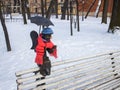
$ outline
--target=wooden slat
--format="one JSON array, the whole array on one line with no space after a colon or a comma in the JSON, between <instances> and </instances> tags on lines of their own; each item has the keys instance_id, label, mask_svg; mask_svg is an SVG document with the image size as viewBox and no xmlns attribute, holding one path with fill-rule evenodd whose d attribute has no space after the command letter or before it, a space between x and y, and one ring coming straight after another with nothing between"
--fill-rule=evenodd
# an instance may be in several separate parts
<instances>
[{"instance_id":1,"label":"wooden slat","mask_svg":"<svg viewBox=\"0 0 120 90\"><path fill-rule=\"evenodd\" d=\"M93 89L100 90L111 90L116 87L120 84L120 78L116 79L115 79L100 86ZM114 85L113 86L113 84L114 84Z\"/></svg>"},{"instance_id":2,"label":"wooden slat","mask_svg":"<svg viewBox=\"0 0 120 90\"><path fill-rule=\"evenodd\" d=\"M39 70L38 66L37 68L32 68L30 69L17 72L14 74L18 77L20 75L28 74L29 73L34 72Z\"/></svg>"},{"instance_id":3,"label":"wooden slat","mask_svg":"<svg viewBox=\"0 0 120 90\"><path fill-rule=\"evenodd\" d=\"M93 76L92 75L87 77L86 76L81 77L81 75L80 76L79 75L75 77L70 77L70 78L64 79L59 81L59 82L50 83L50 84L39 87L33 90L36 90L36 89L44 89L44 88L49 88L55 86L52 90L66 90L65 88L67 87L69 87L75 84L77 84L77 83L81 83L87 80L88 78L93 78L99 76L100 74L98 74ZM106 76L107 77L111 76L111 74L110 75L107 73L108 75ZM63 85L63 83L68 83ZM70 90L75 90L75 89L70 89ZM68 84L69 81L70 83ZM79 80L78 79L79 79ZM73 81L72 80L73 80ZM75 80L75 81L74 81ZM72 81L72 82L71 82ZM62 84L62 85L61 85Z\"/></svg>"},{"instance_id":4,"label":"wooden slat","mask_svg":"<svg viewBox=\"0 0 120 90\"><path fill-rule=\"evenodd\" d=\"M62 72L62 74L63 74L66 73L65 71L69 72L67 71L71 72L72 70L73 68L73 70L78 69L86 68L84 69L91 68L99 65L96 63L99 61L94 61L94 60L88 63L86 63L84 62L79 64L79 63L75 65L64 68L56 70L52 70L52 74L53 73L51 77L54 75L57 75L55 74L60 73L61 74L60 72ZM21 79L18 79L18 81L19 83L24 82L28 80L35 79L39 77L43 77L41 75L37 75L37 76L30 77L23 79L25 78ZM101 62L105 63L105 61L103 60L101 61L100 59L101 63L103 63ZM91 65L92 64L94 65ZM101 64L101 65L102 65L103 64ZM88 65L88 66L87 67L87 65Z\"/></svg>"},{"instance_id":5,"label":"wooden slat","mask_svg":"<svg viewBox=\"0 0 120 90\"><path fill-rule=\"evenodd\" d=\"M67 90L84 89L90 89L95 88L110 89L113 87L109 88L110 85L114 85L114 88L118 86L119 86L119 81L115 80L115 78L120 76L119 72L120 64L120 51L116 51L111 53L100 54L93 56L82 58L67 60L52 62L52 70L51 75L46 77L46 78L42 80L34 81L38 78L40 78L43 76L39 74L38 75L34 75L26 77L21 77L20 79L20 76L33 73L36 71L40 70L39 69L38 67L26 70L20 71L21 72L16 72L17 82L19 85L18 86L18 90L26 89L24 90L32 89L33 87L33 90L41 90L45 88L49 88L51 90L60 90L62 89ZM46 85L35 88L38 85L42 83L46 83ZM31 82L27 83L28 81L33 81ZM99 84L101 86L98 88ZM115 75L116 73L116 77ZM106 82L108 83L105 83ZM68 84L65 84L66 83Z\"/></svg>"},{"instance_id":6,"label":"wooden slat","mask_svg":"<svg viewBox=\"0 0 120 90\"><path fill-rule=\"evenodd\" d=\"M46 80L46 82L47 82L47 81Z\"/></svg>"},{"instance_id":7,"label":"wooden slat","mask_svg":"<svg viewBox=\"0 0 120 90\"><path fill-rule=\"evenodd\" d=\"M83 71L83 69L79 69L81 70L78 70L67 73L62 74L58 76L59 75L49 78L51 79L47 79L47 78L43 81L45 82L47 82L52 81L50 80L54 78L56 81L58 79L59 80L64 78L64 80L67 76L67 78L71 77L75 75L79 75L79 73ZM35 86L41 83L44 83L42 82L43 80L35 82L25 85L20 85L19 87L20 89L27 88L30 86ZM109 70L109 67L111 67L110 65L108 68ZM95 69L94 72L96 72ZM86 69L88 68L83 68ZM106 71L109 72L108 70ZM84 76L84 73L83 74Z\"/></svg>"},{"instance_id":8,"label":"wooden slat","mask_svg":"<svg viewBox=\"0 0 120 90\"><path fill-rule=\"evenodd\" d=\"M91 90L96 87L104 84L111 80L111 79L108 78L110 77L105 77L107 78L104 78L96 82L94 82L91 84L89 84L83 87L84 88L88 90L89 88ZM118 77L120 76L111 76L114 78ZM119 65L117 69L120 67ZM114 71L114 73L115 73L115 72Z\"/></svg>"},{"instance_id":9,"label":"wooden slat","mask_svg":"<svg viewBox=\"0 0 120 90\"><path fill-rule=\"evenodd\" d=\"M86 59L90 59L97 56L100 56L100 55L96 55L96 56L88 57L88 58L82 58L82 59L72 59L72 60L65 60L65 61L63 60L63 61L56 62L52 64L52 66L58 66L58 65L62 65L67 63L77 62L77 61L86 60ZM19 72L16 72L16 76L23 75L23 74L27 74L39 70L39 68L37 67L36 68L32 68L27 70L19 71ZM103 55L104 58L107 56L104 56L104 55L107 55L108 56L107 58L112 58L113 56L110 55L110 56L108 54L105 54ZM103 58L100 58L98 57L99 59L103 59ZM116 55L115 56L118 56L119 54ZM88 61L86 63L90 63ZM101 55L102 56L102 55Z\"/></svg>"},{"instance_id":10,"label":"wooden slat","mask_svg":"<svg viewBox=\"0 0 120 90\"><path fill-rule=\"evenodd\" d=\"M69 79L71 78L68 78L68 81L71 81ZM58 88L59 85L60 84L59 82L58 86L56 85ZM74 76L73 78L77 77L78 76ZM66 84L69 86L71 85ZM66 76L65 76L63 77L68 77ZM107 71L109 72L108 69ZM65 83L67 82L66 80ZM96 72L95 70L94 72ZM56 82L54 83L56 84ZM62 83L64 83L63 81ZM60 79L59 81L60 82ZM80 81L81 81L81 80L80 79ZM60 85L60 87L61 87L61 86ZM58 89L58 90L59 90L60 89Z\"/></svg>"},{"instance_id":11,"label":"wooden slat","mask_svg":"<svg viewBox=\"0 0 120 90\"><path fill-rule=\"evenodd\" d=\"M75 87L68 89L70 90L74 90L80 88L81 88L94 82L98 81L102 79L104 80L105 79L108 77L112 77L110 80L113 80L115 77L113 72L113 75L111 71L111 74L110 72L106 73L108 72L103 72L100 76L96 78L95 76L94 78L90 80L86 80L88 81L79 85L76 85ZM105 76L107 75L111 75L112 76ZM101 81L100 83L99 81L99 86L101 83ZM105 82L107 81L106 79ZM107 80L109 81L109 79ZM95 90L97 90L96 88ZM110 90L109 88L108 90ZM120 66L119 65L119 67L120 67ZM100 72L99 71L99 73L100 73ZM80 79L80 81L81 81L81 80ZM79 84L79 81L78 82ZM75 83L74 82L74 84L75 84ZM86 89L86 88L85 87L85 89ZM89 88L88 87L88 89L89 89ZM102 90L102 89L101 88L101 90ZM105 88L105 90L106 90L106 89ZM103 83L103 81L102 82Z\"/></svg>"},{"instance_id":12,"label":"wooden slat","mask_svg":"<svg viewBox=\"0 0 120 90\"><path fill-rule=\"evenodd\" d=\"M120 90L120 83L118 86L113 89L115 90Z\"/></svg>"}]
</instances>

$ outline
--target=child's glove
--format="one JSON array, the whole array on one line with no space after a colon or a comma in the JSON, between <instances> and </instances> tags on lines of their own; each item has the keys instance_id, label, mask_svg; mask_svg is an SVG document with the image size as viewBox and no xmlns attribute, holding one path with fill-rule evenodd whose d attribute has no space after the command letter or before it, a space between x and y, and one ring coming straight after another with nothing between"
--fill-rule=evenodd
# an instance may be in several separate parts
<instances>
[{"instance_id":1,"label":"child's glove","mask_svg":"<svg viewBox=\"0 0 120 90\"><path fill-rule=\"evenodd\" d=\"M53 53L54 51L55 49L56 51L57 46L55 45L51 48L47 48L47 50L49 53Z\"/></svg>"}]
</instances>

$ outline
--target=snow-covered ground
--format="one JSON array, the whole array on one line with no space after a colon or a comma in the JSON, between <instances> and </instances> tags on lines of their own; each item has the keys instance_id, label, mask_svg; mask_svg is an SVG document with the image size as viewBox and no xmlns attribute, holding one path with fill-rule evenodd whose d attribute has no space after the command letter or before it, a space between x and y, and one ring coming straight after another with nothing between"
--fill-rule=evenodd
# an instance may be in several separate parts
<instances>
[{"instance_id":1,"label":"snow-covered ground","mask_svg":"<svg viewBox=\"0 0 120 90\"><path fill-rule=\"evenodd\" d=\"M77 32L77 29L74 28L73 30L73 36L70 36L70 22L66 20L64 20L56 19L53 15L51 20L54 24L54 26L49 26L53 29L54 33L52 37L52 41L57 45L58 53L58 57L59 58L55 59L52 57L50 57L52 61L64 60L68 59L85 57L86 56L93 56L96 54L100 53L104 53L117 50L120 50L120 34L119 32L114 34L107 33L107 31L109 24L109 17L108 20L108 24L101 24L101 18L89 17L83 21L81 21L81 16L80 19L80 32ZM35 53L34 51L30 49L32 43L30 37L30 33L32 30L36 30L38 32L39 28L40 27L32 23L28 20L28 24L26 25L24 25L22 21L16 22L17 21L12 22L10 21L6 22L7 27L9 35L12 51L8 52L7 52L5 40L4 35L1 24L0 27L0 90L16 90L17 86L16 85L16 81L15 72L25 69L36 67L36 64L34 63ZM74 23L73 26L74 27Z\"/></svg>"}]
</instances>

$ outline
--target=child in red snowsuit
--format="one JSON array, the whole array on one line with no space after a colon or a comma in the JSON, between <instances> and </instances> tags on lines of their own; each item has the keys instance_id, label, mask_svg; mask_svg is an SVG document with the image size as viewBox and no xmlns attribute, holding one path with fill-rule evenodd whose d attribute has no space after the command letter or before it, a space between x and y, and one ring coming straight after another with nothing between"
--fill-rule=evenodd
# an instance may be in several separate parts
<instances>
[{"instance_id":1,"label":"child in red snowsuit","mask_svg":"<svg viewBox=\"0 0 120 90\"><path fill-rule=\"evenodd\" d=\"M55 57L56 59L57 57L57 52L56 45L54 45L50 39L51 39L51 34L52 36L53 32L51 28L44 28L39 36L38 35L37 41L37 45L35 49L36 55L35 61L38 66L41 67L42 64L43 66L44 58L47 57L46 52L47 50L50 55Z\"/></svg>"},{"instance_id":2,"label":"child in red snowsuit","mask_svg":"<svg viewBox=\"0 0 120 90\"><path fill-rule=\"evenodd\" d=\"M56 50L57 52L56 45L54 45L50 39L51 39L51 34L52 36L53 32L50 28L46 28L44 29L43 29L42 33L38 36L38 40L37 38L38 43L35 49L36 53L36 57L35 61L39 66L39 64L42 65L43 63L43 59L45 52L46 49L52 57L53 55L56 59L57 58L57 54Z\"/></svg>"}]
</instances>

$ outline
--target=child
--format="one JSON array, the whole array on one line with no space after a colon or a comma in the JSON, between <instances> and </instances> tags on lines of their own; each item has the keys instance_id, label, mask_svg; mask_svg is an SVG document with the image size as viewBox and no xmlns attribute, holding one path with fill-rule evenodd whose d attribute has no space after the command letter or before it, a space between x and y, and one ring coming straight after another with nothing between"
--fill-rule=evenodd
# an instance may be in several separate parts
<instances>
[{"instance_id":1,"label":"child","mask_svg":"<svg viewBox=\"0 0 120 90\"><path fill-rule=\"evenodd\" d=\"M39 36L38 35L37 41L37 45L35 49L36 55L35 61L36 63L40 68L41 73L40 71L40 73L44 76L51 74L50 73L49 69L48 71L47 68L48 66L48 69L52 66L48 65L44 68L46 68L46 71L42 70L44 71L41 70L43 68L41 68L44 63L45 60L48 59L49 59L46 54L46 52L47 50L50 55L55 57L56 59L57 57L57 52L56 45L53 44L51 40L52 34L53 34L53 30L50 28L44 28Z\"/></svg>"}]
</instances>

